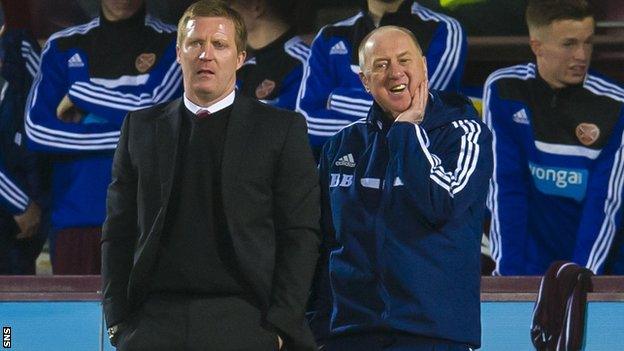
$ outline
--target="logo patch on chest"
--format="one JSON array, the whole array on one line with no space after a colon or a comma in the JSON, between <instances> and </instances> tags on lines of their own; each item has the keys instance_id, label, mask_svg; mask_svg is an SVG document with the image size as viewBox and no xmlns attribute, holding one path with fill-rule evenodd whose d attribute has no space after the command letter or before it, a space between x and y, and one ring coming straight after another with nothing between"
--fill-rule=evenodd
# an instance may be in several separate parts
<instances>
[{"instance_id":1,"label":"logo patch on chest","mask_svg":"<svg viewBox=\"0 0 624 351\"><path fill-rule=\"evenodd\" d=\"M356 164L354 158L352 154L350 153L339 158L335 163L336 166L342 166L351 167L355 167Z\"/></svg>"},{"instance_id":2,"label":"logo patch on chest","mask_svg":"<svg viewBox=\"0 0 624 351\"><path fill-rule=\"evenodd\" d=\"M600 135L600 130L597 125L590 123L580 123L576 128L575 132L578 139L583 145L587 146L591 145L597 141Z\"/></svg>"},{"instance_id":3,"label":"logo patch on chest","mask_svg":"<svg viewBox=\"0 0 624 351\"><path fill-rule=\"evenodd\" d=\"M144 73L148 71L154 64L156 60L156 55L153 53L142 53L136 58L135 62L135 66L137 70L141 73Z\"/></svg>"},{"instance_id":4,"label":"logo patch on chest","mask_svg":"<svg viewBox=\"0 0 624 351\"><path fill-rule=\"evenodd\" d=\"M528 125L529 123L528 115L527 114L525 109L522 109L513 114L513 121L517 123L522 124Z\"/></svg>"},{"instance_id":5,"label":"logo patch on chest","mask_svg":"<svg viewBox=\"0 0 624 351\"><path fill-rule=\"evenodd\" d=\"M258 86L255 91L256 98L261 99L263 99L267 97L272 93L275 88L276 84L274 81L268 79L264 79Z\"/></svg>"},{"instance_id":6,"label":"logo patch on chest","mask_svg":"<svg viewBox=\"0 0 624 351\"><path fill-rule=\"evenodd\" d=\"M344 55L348 54L348 51L346 46L344 42L342 41L341 41L336 44L330 49L330 55Z\"/></svg>"},{"instance_id":7,"label":"logo patch on chest","mask_svg":"<svg viewBox=\"0 0 624 351\"><path fill-rule=\"evenodd\" d=\"M84 63L78 53L75 53L68 61L68 67L73 68L84 67Z\"/></svg>"},{"instance_id":8,"label":"logo patch on chest","mask_svg":"<svg viewBox=\"0 0 624 351\"><path fill-rule=\"evenodd\" d=\"M543 193L549 195L565 197L581 201L585 198L589 174L586 169L552 167L531 163L529 163L529 169L535 185L538 190Z\"/></svg>"}]
</instances>

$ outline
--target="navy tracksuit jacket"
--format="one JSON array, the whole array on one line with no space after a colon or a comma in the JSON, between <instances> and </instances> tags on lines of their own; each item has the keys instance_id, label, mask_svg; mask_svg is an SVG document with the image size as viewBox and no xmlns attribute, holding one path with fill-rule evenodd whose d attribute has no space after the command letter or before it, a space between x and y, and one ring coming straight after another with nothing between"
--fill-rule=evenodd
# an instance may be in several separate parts
<instances>
[{"instance_id":1,"label":"navy tracksuit jacket","mask_svg":"<svg viewBox=\"0 0 624 351\"><path fill-rule=\"evenodd\" d=\"M316 314L311 322L317 338L354 332L393 331L449 340L475 347L480 346L480 242L487 189L492 170L491 134L467 99L453 93L431 92L424 120L420 125L406 122L391 123L375 103L367 118L356 122L336 134L324 147L320 165L325 243L320 272L322 277L318 282L312 304Z\"/></svg>"}]
</instances>

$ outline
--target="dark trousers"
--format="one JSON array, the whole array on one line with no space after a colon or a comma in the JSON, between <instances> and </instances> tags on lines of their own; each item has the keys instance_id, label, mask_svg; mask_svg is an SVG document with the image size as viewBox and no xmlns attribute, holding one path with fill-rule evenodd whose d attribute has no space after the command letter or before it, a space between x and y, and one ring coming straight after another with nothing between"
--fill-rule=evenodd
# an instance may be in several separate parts
<instances>
[{"instance_id":1,"label":"dark trousers","mask_svg":"<svg viewBox=\"0 0 624 351\"><path fill-rule=\"evenodd\" d=\"M365 333L340 336L334 336L327 341L324 348L319 348L323 351L466 351L471 350L467 345L446 340L424 337L405 333L385 332L378 332L376 333Z\"/></svg>"},{"instance_id":2,"label":"dark trousers","mask_svg":"<svg viewBox=\"0 0 624 351\"><path fill-rule=\"evenodd\" d=\"M262 324L261 313L258 308L241 298L235 297L200 298L176 295L152 295L141 307L138 312L123 323L117 344L117 350L122 351L201 351L277 351L277 334L264 328Z\"/></svg>"}]
</instances>

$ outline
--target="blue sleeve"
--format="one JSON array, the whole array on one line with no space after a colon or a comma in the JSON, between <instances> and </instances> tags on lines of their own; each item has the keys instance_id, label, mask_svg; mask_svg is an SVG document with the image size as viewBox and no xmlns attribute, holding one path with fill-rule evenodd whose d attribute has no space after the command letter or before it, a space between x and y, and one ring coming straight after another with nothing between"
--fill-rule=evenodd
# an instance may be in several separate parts
<instances>
[{"instance_id":1,"label":"blue sleeve","mask_svg":"<svg viewBox=\"0 0 624 351\"><path fill-rule=\"evenodd\" d=\"M312 44L310 56L304 69L304 74L299 93L297 111L302 113L306 118L308 126L308 133L313 148L320 149L327 139L354 121L366 117L372 103L372 98L364 89L351 64L351 49L344 38L325 37L322 29Z\"/></svg>"},{"instance_id":2,"label":"blue sleeve","mask_svg":"<svg viewBox=\"0 0 624 351\"><path fill-rule=\"evenodd\" d=\"M1 208L13 215L18 215L23 213L26 209L30 201L29 198L23 189L8 173L1 159L0 160L0 202Z\"/></svg>"},{"instance_id":3,"label":"blue sleeve","mask_svg":"<svg viewBox=\"0 0 624 351\"><path fill-rule=\"evenodd\" d=\"M434 34L426 54L429 80L429 86L431 89L447 91L459 91L466 60L467 40L464 31L458 21L452 18L444 17Z\"/></svg>"},{"instance_id":4,"label":"blue sleeve","mask_svg":"<svg viewBox=\"0 0 624 351\"><path fill-rule=\"evenodd\" d=\"M487 204L491 214L490 237L490 246L492 257L496 263L494 275L525 275L525 260L524 251L527 233L528 208L527 201L527 190L529 186L527 176L527 164L517 143L513 130L510 125L511 115L505 108L505 102L500 100L497 95L495 84L485 84L483 109L485 120L493 135L494 169L489 192Z\"/></svg>"},{"instance_id":5,"label":"blue sleeve","mask_svg":"<svg viewBox=\"0 0 624 351\"><path fill-rule=\"evenodd\" d=\"M624 112L622 112L617 126L613 131L608 143L603 149L592 167L582 215L577 234L577 240L573 260L598 274L603 272L605 261L610 253L614 238L618 230L622 228L622 220L624 210L622 204L624 193Z\"/></svg>"},{"instance_id":6,"label":"blue sleeve","mask_svg":"<svg viewBox=\"0 0 624 351\"><path fill-rule=\"evenodd\" d=\"M105 150L111 150L115 149L119 136L119 125L115 123L94 123L90 124L68 123L59 120L56 115L57 106L68 91L67 63L68 59L64 53L59 52L55 40L50 40L44 49L42 54L40 66L29 95L26 107L25 130L28 137L27 144L31 150L46 152L79 152Z\"/></svg>"},{"instance_id":7,"label":"blue sleeve","mask_svg":"<svg viewBox=\"0 0 624 351\"><path fill-rule=\"evenodd\" d=\"M280 93L274 106L294 111L296 107L297 98L303 72L303 66L297 66L286 76L282 82L282 86L280 90Z\"/></svg>"},{"instance_id":8,"label":"blue sleeve","mask_svg":"<svg viewBox=\"0 0 624 351\"><path fill-rule=\"evenodd\" d=\"M479 120L459 120L453 121L444 139L443 146L431 147L426 131L417 124L406 122L395 122L388 134L388 144L390 155L390 161L387 174L394 187L402 185L406 188L411 200L410 205L415 207L421 220L433 227L437 227L464 213L479 199L484 199L492 169L491 133Z\"/></svg>"},{"instance_id":9,"label":"blue sleeve","mask_svg":"<svg viewBox=\"0 0 624 351\"><path fill-rule=\"evenodd\" d=\"M303 69L310 55L310 49L302 40L292 45L284 47L287 53L296 60L300 62L300 64L298 64L286 75L282 81L282 86L275 106L290 110L296 110L297 99L303 75Z\"/></svg>"}]
</instances>

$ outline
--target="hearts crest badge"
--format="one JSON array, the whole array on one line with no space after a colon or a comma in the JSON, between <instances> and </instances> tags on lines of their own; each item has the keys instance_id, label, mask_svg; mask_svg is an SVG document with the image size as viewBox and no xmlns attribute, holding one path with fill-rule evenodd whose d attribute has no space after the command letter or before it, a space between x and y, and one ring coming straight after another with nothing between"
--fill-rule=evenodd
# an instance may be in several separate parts
<instances>
[{"instance_id":1,"label":"hearts crest badge","mask_svg":"<svg viewBox=\"0 0 624 351\"><path fill-rule=\"evenodd\" d=\"M580 123L576 128L575 132L578 139L583 145L587 146L591 145L597 141L600 135L600 130L597 125L590 123Z\"/></svg>"},{"instance_id":2,"label":"hearts crest badge","mask_svg":"<svg viewBox=\"0 0 624 351\"><path fill-rule=\"evenodd\" d=\"M135 65L136 69L141 73L144 73L148 71L154 64L156 60L156 55L153 53L143 53L138 56L137 57L135 61Z\"/></svg>"},{"instance_id":3,"label":"hearts crest badge","mask_svg":"<svg viewBox=\"0 0 624 351\"><path fill-rule=\"evenodd\" d=\"M276 85L275 81L270 80L266 79L260 83L256 89L255 94L258 99L263 99L269 96L274 89Z\"/></svg>"}]
</instances>

